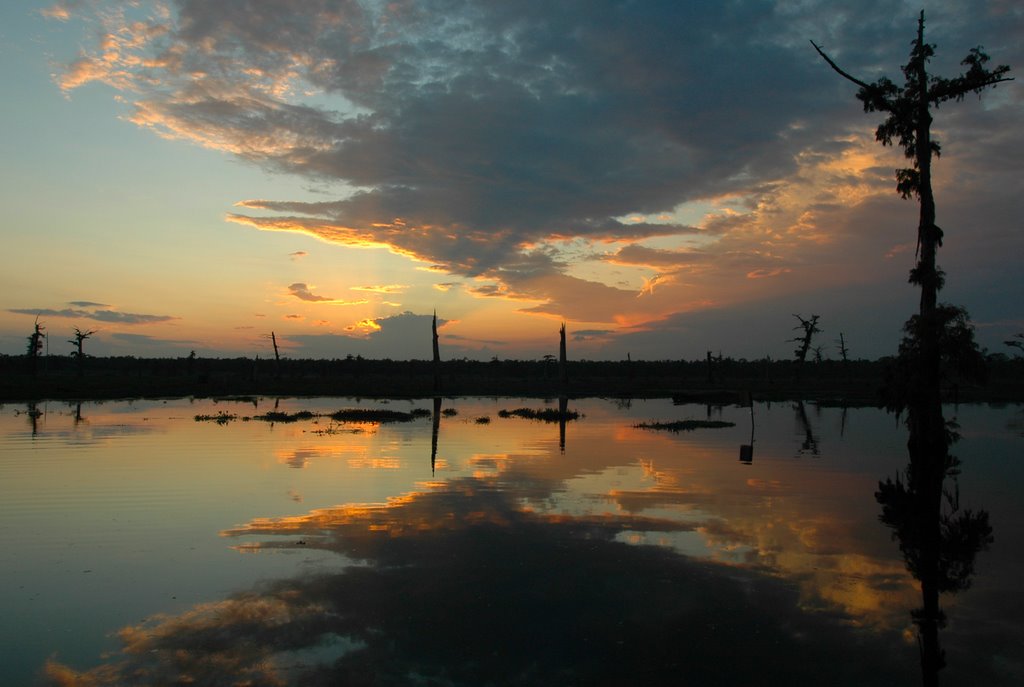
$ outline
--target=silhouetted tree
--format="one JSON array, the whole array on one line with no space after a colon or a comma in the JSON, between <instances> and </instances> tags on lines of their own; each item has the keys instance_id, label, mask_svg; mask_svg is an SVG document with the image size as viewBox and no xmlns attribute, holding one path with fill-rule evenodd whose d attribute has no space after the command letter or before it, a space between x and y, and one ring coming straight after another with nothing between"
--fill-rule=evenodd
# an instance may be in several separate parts
<instances>
[{"instance_id":1,"label":"silhouetted tree","mask_svg":"<svg viewBox=\"0 0 1024 687\"><path fill-rule=\"evenodd\" d=\"M67 341L76 347L71 355L76 358L77 362L78 374L82 374L85 356L83 348L84 341L96 332L96 330L83 331L79 328L75 327L74 339Z\"/></svg>"},{"instance_id":2,"label":"silhouetted tree","mask_svg":"<svg viewBox=\"0 0 1024 687\"><path fill-rule=\"evenodd\" d=\"M1024 333L1019 333L1015 335L1014 334L1014 338L1004 341L1005 345L1019 350L1024 352Z\"/></svg>"},{"instance_id":3,"label":"silhouetted tree","mask_svg":"<svg viewBox=\"0 0 1024 687\"><path fill-rule=\"evenodd\" d=\"M278 345L276 339L276 334L273 330L271 333L271 337L275 358L275 376L280 376L280 357Z\"/></svg>"},{"instance_id":4,"label":"silhouetted tree","mask_svg":"<svg viewBox=\"0 0 1024 687\"><path fill-rule=\"evenodd\" d=\"M939 384L958 384L965 381L981 381L985 374L985 359L974 338L974 329L965 308L948 304L938 304L934 314L940 326L938 341L939 357ZM898 354L888 373L884 394L887 407L890 411L901 413L906 410L914 411L915 396L923 386L922 373L919 363L922 354L921 347L924 329L920 316L914 314L904 326L905 334L900 344Z\"/></svg>"},{"instance_id":5,"label":"silhouetted tree","mask_svg":"<svg viewBox=\"0 0 1024 687\"><path fill-rule=\"evenodd\" d=\"M838 345L841 360L845 366L848 364L848 355L849 351L845 343L844 333L840 332L839 337L836 341Z\"/></svg>"},{"instance_id":6,"label":"silhouetted tree","mask_svg":"<svg viewBox=\"0 0 1024 687\"><path fill-rule=\"evenodd\" d=\"M934 54L935 46L924 41L924 12L921 11L908 62L902 69L905 79L902 88L884 76L870 84L851 75L842 69L812 40L812 45L833 70L859 87L857 95L866 112L884 112L889 116L876 128L876 140L886 147L898 142L906 157L912 161L912 167L896 170L897 190L904 198L917 198L920 207L916 251L917 263L910 273L910 281L921 288L918 329L920 395L939 398L940 372L939 340L943 324L936 313L938 292L942 286L945 275L936 267L936 254L944 234L936 224L936 206L932 188L931 171L932 156L940 153L939 142L932 138L930 128L932 121L931 109L951 100L960 101L969 93L980 93L987 88L1011 79L1006 77L1010 67L1003 65L990 70L986 66L990 58L980 47L973 48L961 62L968 70L960 76L950 79L928 75L927 63ZM921 427L923 434L941 435L943 422L933 419ZM910 417L912 432L919 421Z\"/></svg>"},{"instance_id":7,"label":"silhouetted tree","mask_svg":"<svg viewBox=\"0 0 1024 687\"><path fill-rule=\"evenodd\" d=\"M27 337L28 341L27 354L29 361L30 371L33 377L36 375L38 359L42 355L43 349L43 341L45 328L40 325L37 317L34 323L34 331Z\"/></svg>"},{"instance_id":8,"label":"silhouetted tree","mask_svg":"<svg viewBox=\"0 0 1024 687\"><path fill-rule=\"evenodd\" d=\"M439 340L437 330L437 318L435 309L433 314L432 325L433 381L434 387L434 391L438 391L440 384L440 369Z\"/></svg>"},{"instance_id":9,"label":"silhouetted tree","mask_svg":"<svg viewBox=\"0 0 1024 687\"><path fill-rule=\"evenodd\" d=\"M812 40L815 49L833 70L859 87L857 95L866 112L885 112L888 117L876 128L876 140L888 147L896 140L913 167L896 170L897 191L905 198L916 198L919 203L916 264L910 273L910 282L921 288L919 311L906 325L907 334L900 347L900 362L889 405L896 409L907 408L909 466L906 486L899 480L882 483L876 497L883 508L882 520L893 528L911 570L921 581L924 606L913 614L919 630L923 684L936 685L943 658L936 634L943 621L937 598L944 585L944 532L958 539L958 531L971 531L978 541L987 541L987 517L968 515L963 522L950 520L943 510L943 481L955 463L949 452L951 436L941 409L941 386L944 358L958 357L949 347L965 352L965 336L971 332L963 309L938 304L937 295L945 277L936 264L936 255L944 234L936 223L936 208L931 179L932 156L940 153L939 143L931 138L932 108L952 100L960 101L969 93L978 93L1007 79L1008 67L1004 65L988 70L989 57L980 47L972 49L962 63L968 71L952 79L928 75L927 66L936 46L924 42L924 15L921 11L908 62L902 69L906 83L900 87L884 76L871 85L845 72ZM966 551L976 542L967 542Z\"/></svg>"},{"instance_id":10,"label":"silhouetted tree","mask_svg":"<svg viewBox=\"0 0 1024 687\"><path fill-rule=\"evenodd\" d=\"M568 385L567 360L566 337L566 325L563 321L560 330L559 363L559 369L560 381L563 386Z\"/></svg>"},{"instance_id":11,"label":"silhouetted tree","mask_svg":"<svg viewBox=\"0 0 1024 687\"><path fill-rule=\"evenodd\" d=\"M822 331L817 325L819 319L819 315L812 315L809 319L805 319L797 314L792 315L799 320L800 324L792 329L804 331L802 335L788 341L795 342L799 344L798 348L794 351L794 355L798 364L797 371L798 378L811 344L813 335Z\"/></svg>"},{"instance_id":12,"label":"silhouetted tree","mask_svg":"<svg viewBox=\"0 0 1024 687\"><path fill-rule=\"evenodd\" d=\"M718 356L714 356L710 350L706 352L707 379L709 384L714 384L719 377L719 372L723 359L721 351Z\"/></svg>"},{"instance_id":13,"label":"silhouetted tree","mask_svg":"<svg viewBox=\"0 0 1024 687\"><path fill-rule=\"evenodd\" d=\"M75 327L74 339L67 341L71 344L76 347L75 348L71 355L80 359L85 356L83 349L84 340L90 338L97 330L82 331L79 327Z\"/></svg>"}]
</instances>

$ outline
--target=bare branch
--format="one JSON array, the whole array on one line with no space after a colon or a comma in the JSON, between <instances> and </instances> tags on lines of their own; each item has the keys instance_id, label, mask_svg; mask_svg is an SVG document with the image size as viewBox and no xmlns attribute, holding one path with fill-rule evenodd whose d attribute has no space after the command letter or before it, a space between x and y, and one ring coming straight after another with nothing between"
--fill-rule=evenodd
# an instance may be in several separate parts
<instances>
[{"instance_id":1,"label":"bare branch","mask_svg":"<svg viewBox=\"0 0 1024 687\"><path fill-rule=\"evenodd\" d=\"M831 68L846 79L867 90L871 90L872 87L868 84L851 75L839 67L812 39L811 42L812 45L823 59L828 63Z\"/></svg>"}]
</instances>

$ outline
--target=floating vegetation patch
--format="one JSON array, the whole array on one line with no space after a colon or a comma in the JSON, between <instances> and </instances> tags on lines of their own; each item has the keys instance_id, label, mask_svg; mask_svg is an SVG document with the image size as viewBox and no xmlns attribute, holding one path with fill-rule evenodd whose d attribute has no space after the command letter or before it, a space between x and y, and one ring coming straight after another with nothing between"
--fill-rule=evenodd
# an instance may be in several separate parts
<instances>
[{"instance_id":1,"label":"floating vegetation patch","mask_svg":"<svg viewBox=\"0 0 1024 687\"><path fill-rule=\"evenodd\" d=\"M577 420L580 416L578 412L574 411L562 411L551 408L538 409L520 408L510 410L503 409L498 412L498 416L502 418L516 417L554 423L555 422Z\"/></svg>"},{"instance_id":2,"label":"floating vegetation patch","mask_svg":"<svg viewBox=\"0 0 1024 687\"><path fill-rule=\"evenodd\" d=\"M687 431L691 431L704 428L722 428L735 426L735 423L726 421L688 420L682 420L671 422L659 422L641 423L633 425L635 428L659 430L676 432Z\"/></svg>"},{"instance_id":3,"label":"floating vegetation patch","mask_svg":"<svg viewBox=\"0 0 1024 687\"><path fill-rule=\"evenodd\" d=\"M361 428L345 428L337 427L332 424L329 427L312 430L310 433L321 436L330 436L344 434L361 434L365 432L365 430Z\"/></svg>"},{"instance_id":4,"label":"floating vegetation patch","mask_svg":"<svg viewBox=\"0 0 1024 687\"><path fill-rule=\"evenodd\" d=\"M384 409L369 408L361 409L341 409L333 413L316 413L306 410L302 410L292 413L280 411L271 411L264 414L240 418L244 421L254 420L275 423L292 423L326 417L338 422L373 423L406 422L431 415L431 411L421 408L406 412ZM223 411L215 415L195 415L195 421L209 421L225 424L238 418L238 416Z\"/></svg>"},{"instance_id":5,"label":"floating vegetation patch","mask_svg":"<svg viewBox=\"0 0 1024 687\"><path fill-rule=\"evenodd\" d=\"M453 408L446 408L441 411L442 416L447 417L455 417L458 413L457 409Z\"/></svg>"},{"instance_id":6,"label":"floating vegetation patch","mask_svg":"<svg viewBox=\"0 0 1024 687\"><path fill-rule=\"evenodd\" d=\"M278 411L271 411L266 414L254 416L253 419L262 421L278 423L290 423L302 420L309 420L320 416L309 411L298 411L294 413L290 413Z\"/></svg>"},{"instance_id":7,"label":"floating vegetation patch","mask_svg":"<svg viewBox=\"0 0 1024 687\"><path fill-rule=\"evenodd\" d=\"M491 418L488 416L480 416L475 419L475 424L488 424L491 422Z\"/></svg>"},{"instance_id":8,"label":"floating vegetation patch","mask_svg":"<svg viewBox=\"0 0 1024 687\"><path fill-rule=\"evenodd\" d=\"M194 419L198 422L202 422L206 421L215 422L218 424L224 425L234 420L239 419L237 415L232 414L222 411L220 413L213 415L207 415L197 414Z\"/></svg>"},{"instance_id":9,"label":"floating vegetation patch","mask_svg":"<svg viewBox=\"0 0 1024 687\"><path fill-rule=\"evenodd\" d=\"M226 402L235 402L251 404L255 405L258 401L257 397L248 395L236 395L234 396L224 396L213 398L213 403Z\"/></svg>"},{"instance_id":10,"label":"floating vegetation patch","mask_svg":"<svg viewBox=\"0 0 1024 687\"><path fill-rule=\"evenodd\" d=\"M343 409L329 415L331 419L341 422L407 422L420 417L430 416L431 412L425 409L417 409L410 412L406 412L383 409Z\"/></svg>"}]
</instances>

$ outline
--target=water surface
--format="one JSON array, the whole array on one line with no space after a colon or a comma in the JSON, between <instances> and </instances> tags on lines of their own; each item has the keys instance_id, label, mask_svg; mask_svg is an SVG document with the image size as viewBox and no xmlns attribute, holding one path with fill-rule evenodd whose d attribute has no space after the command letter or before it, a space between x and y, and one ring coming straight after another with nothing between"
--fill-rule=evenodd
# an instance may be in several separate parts
<instances>
[{"instance_id":1,"label":"water surface","mask_svg":"<svg viewBox=\"0 0 1024 687\"><path fill-rule=\"evenodd\" d=\"M558 407L558 400L487 399L363 402L352 399L264 399L214 402L183 400L0 407L0 586L3 683L160 684L191 680L198 684L698 684L917 684L920 680L914 611L922 595L891 530L879 522L878 481L898 476L906 465L906 430L891 416L871 408L819 408L811 404L757 404L750 408L674 405L669 401L569 400L581 418L560 425L498 415L501 409ZM987 510L994 537L974 560L969 589L942 597L948 621L940 637L948 662L940 678L947 684L1021 684L1024 670L1024 601L1016 581L1024 544L1024 506L1018 492L1023 479L1024 414L1020 406L977 406L946 409L960 423L962 474L946 487L959 509ZM248 419L270 411L330 413L355 406L431 411L407 423L339 423L324 416L288 424ZM735 426L676 433L637 428L638 422L721 419ZM235 418L221 423L193 419L223 413Z\"/></svg>"}]
</instances>

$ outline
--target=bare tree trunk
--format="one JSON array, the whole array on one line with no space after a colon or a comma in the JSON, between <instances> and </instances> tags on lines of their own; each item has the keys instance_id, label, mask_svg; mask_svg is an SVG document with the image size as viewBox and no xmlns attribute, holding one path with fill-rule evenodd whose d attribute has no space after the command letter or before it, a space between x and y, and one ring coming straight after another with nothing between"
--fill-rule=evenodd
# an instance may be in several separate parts
<instances>
[{"instance_id":1,"label":"bare tree trunk","mask_svg":"<svg viewBox=\"0 0 1024 687\"><path fill-rule=\"evenodd\" d=\"M271 335L275 358L275 376L280 378L280 358L278 346L276 339L276 334L272 331Z\"/></svg>"},{"instance_id":2,"label":"bare tree trunk","mask_svg":"<svg viewBox=\"0 0 1024 687\"><path fill-rule=\"evenodd\" d=\"M433 375L433 388L435 392L439 391L440 385L440 371L441 363L439 351L439 339L437 331L437 318L435 309L433 316L432 325L432 335L433 361L432 365Z\"/></svg>"},{"instance_id":3,"label":"bare tree trunk","mask_svg":"<svg viewBox=\"0 0 1024 687\"><path fill-rule=\"evenodd\" d=\"M559 366L560 383L564 389L568 384L567 361L566 334L566 326L563 321L560 330Z\"/></svg>"}]
</instances>

